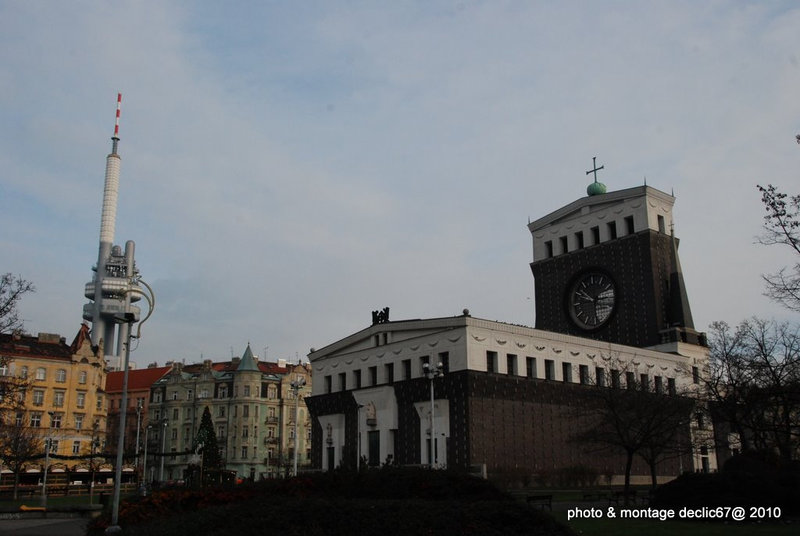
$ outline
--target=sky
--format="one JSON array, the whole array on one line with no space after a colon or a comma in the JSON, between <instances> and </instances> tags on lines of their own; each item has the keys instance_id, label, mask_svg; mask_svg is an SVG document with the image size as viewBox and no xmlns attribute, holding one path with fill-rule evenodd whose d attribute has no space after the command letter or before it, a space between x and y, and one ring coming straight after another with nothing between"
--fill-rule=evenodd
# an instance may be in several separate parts
<instances>
[{"instance_id":1,"label":"sky","mask_svg":"<svg viewBox=\"0 0 800 536\"><path fill-rule=\"evenodd\" d=\"M156 306L131 357L138 366L175 360L228 359L250 346L261 359L294 361L371 324L371 311L389 306L391 320L459 315L465 307L476 317L533 326L532 238L526 224L585 195L593 156L604 168L597 177L612 190L647 184L675 196L675 230L696 328L703 330L719 319L734 325L749 316L797 320L762 295L761 275L794 263L789 251L757 244L764 213L756 185L769 183L798 194L800 161L800 4L793 1L418 1L207 1L73 2L0 0L0 273L11 272L32 281L38 290L19 305L26 330L74 337L82 320L83 291L96 261L106 156L111 148L117 92L123 93L119 150L122 159L115 244L135 240L137 267L156 295Z\"/></svg>"}]
</instances>

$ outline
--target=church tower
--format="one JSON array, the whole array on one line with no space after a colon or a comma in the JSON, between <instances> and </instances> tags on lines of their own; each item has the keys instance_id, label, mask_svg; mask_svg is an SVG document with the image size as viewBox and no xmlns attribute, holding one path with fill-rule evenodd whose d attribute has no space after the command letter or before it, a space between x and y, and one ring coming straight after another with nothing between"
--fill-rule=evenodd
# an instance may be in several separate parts
<instances>
[{"instance_id":1,"label":"church tower","mask_svg":"<svg viewBox=\"0 0 800 536\"><path fill-rule=\"evenodd\" d=\"M678 240L674 237L672 211L675 197L645 185L611 192L595 178L599 168L594 168L595 180L587 189L587 195L529 224L533 242L533 261L531 265L535 283L536 328L544 330L644 348L685 343L706 346L705 335L695 331L678 256Z\"/></svg>"}]
</instances>

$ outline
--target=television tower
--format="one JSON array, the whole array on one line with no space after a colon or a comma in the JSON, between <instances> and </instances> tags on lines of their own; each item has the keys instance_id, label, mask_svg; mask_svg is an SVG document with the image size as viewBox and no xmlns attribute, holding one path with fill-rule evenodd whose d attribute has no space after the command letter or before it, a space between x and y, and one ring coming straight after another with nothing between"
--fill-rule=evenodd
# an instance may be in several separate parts
<instances>
[{"instance_id":1,"label":"television tower","mask_svg":"<svg viewBox=\"0 0 800 536\"><path fill-rule=\"evenodd\" d=\"M126 241L124 252L120 246L113 244L114 239L121 158L118 153L121 94L118 94L115 126L112 141L112 152L107 156L100 230L98 258L92 281L85 285L85 297L92 301L83 306L83 318L92 322L91 339L93 345L103 344L103 350L107 364L121 370L130 324L139 320L140 308L131 304L141 299L141 290L138 284L138 272L134 259L134 241Z\"/></svg>"}]
</instances>

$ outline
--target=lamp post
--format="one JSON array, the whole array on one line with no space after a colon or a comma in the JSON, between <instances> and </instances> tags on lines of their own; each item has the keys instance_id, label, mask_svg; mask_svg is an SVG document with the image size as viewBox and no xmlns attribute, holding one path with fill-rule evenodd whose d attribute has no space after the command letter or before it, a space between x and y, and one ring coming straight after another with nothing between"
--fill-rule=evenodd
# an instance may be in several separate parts
<instances>
[{"instance_id":1,"label":"lamp post","mask_svg":"<svg viewBox=\"0 0 800 536\"><path fill-rule=\"evenodd\" d=\"M432 469L436 466L437 456L436 440L435 431L435 421L434 386L434 379L444 375L444 368L441 362L432 368L428 363L423 364L423 372L425 376L429 381L430 385L430 468Z\"/></svg>"},{"instance_id":2,"label":"lamp post","mask_svg":"<svg viewBox=\"0 0 800 536\"><path fill-rule=\"evenodd\" d=\"M49 454L52 443L51 435L52 429L52 423L54 412L52 411L47 411L50 418L50 425L47 436L45 440L45 458L43 479L42 492L42 507L47 508L47 495L46 491L47 475L49 460Z\"/></svg>"},{"instance_id":3,"label":"lamp post","mask_svg":"<svg viewBox=\"0 0 800 536\"><path fill-rule=\"evenodd\" d=\"M356 471L359 471L361 468L361 429L360 424L361 422L360 417L361 409L365 406L359 403L357 406L357 456Z\"/></svg>"},{"instance_id":4,"label":"lamp post","mask_svg":"<svg viewBox=\"0 0 800 536\"><path fill-rule=\"evenodd\" d=\"M145 429L144 448L144 456L143 461L141 482L140 489L142 496L147 496L147 476L146 472L147 466L147 458L148 440L149 432L153 426L152 424L148 424Z\"/></svg>"},{"instance_id":5,"label":"lamp post","mask_svg":"<svg viewBox=\"0 0 800 536\"><path fill-rule=\"evenodd\" d=\"M91 449L90 465L91 471L91 477L89 493L89 504L93 504L93 490L95 482L95 467L94 458L96 449L99 445L99 437L97 436L98 428L98 423L94 422L92 429L92 438L90 447Z\"/></svg>"},{"instance_id":6,"label":"lamp post","mask_svg":"<svg viewBox=\"0 0 800 536\"><path fill-rule=\"evenodd\" d=\"M139 438L140 440L141 419L141 415L143 407L142 405L142 401L138 399L136 408L137 416L136 443L135 446L135 464L138 473L139 451L140 446Z\"/></svg>"},{"instance_id":7,"label":"lamp post","mask_svg":"<svg viewBox=\"0 0 800 536\"><path fill-rule=\"evenodd\" d=\"M168 423L167 419L165 417L161 422L162 429L161 434L161 457L160 462L159 481L159 485L163 483L164 475L164 462L165 454L164 456L165 447L166 431Z\"/></svg>"},{"instance_id":8,"label":"lamp post","mask_svg":"<svg viewBox=\"0 0 800 536\"><path fill-rule=\"evenodd\" d=\"M306 381L304 377L301 376L290 382L290 388L294 391L295 401L294 433L294 448L293 476L297 476L298 472L298 457L299 443L298 432L299 404L300 391L304 385L305 387Z\"/></svg>"},{"instance_id":9,"label":"lamp post","mask_svg":"<svg viewBox=\"0 0 800 536\"><path fill-rule=\"evenodd\" d=\"M118 522L119 504L121 491L122 469L124 450L126 419L128 408L128 384L131 335L133 324L137 319L133 313L127 313L124 315L127 325L125 344L125 352L123 374L122 396L120 405L119 418L119 429L115 473L111 525L107 533L114 533L119 532L115 529L111 531L112 527L118 527ZM130 302L129 294L126 299L126 307Z\"/></svg>"}]
</instances>

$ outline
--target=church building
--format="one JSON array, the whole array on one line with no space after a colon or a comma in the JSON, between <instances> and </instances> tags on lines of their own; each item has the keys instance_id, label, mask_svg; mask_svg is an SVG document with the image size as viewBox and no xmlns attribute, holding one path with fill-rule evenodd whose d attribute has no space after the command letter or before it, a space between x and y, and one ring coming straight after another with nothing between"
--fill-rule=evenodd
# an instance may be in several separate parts
<instances>
[{"instance_id":1,"label":"church building","mask_svg":"<svg viewBox=\"0 0 800 536\"><path fill-rule=\"evenodd\" d=\"M584 391L601 387L646 389L665 396L697 389L709 356L705 336L694 328L680 265L672 215L674 197L646 185L610 192L595 180L585 196L529 224L532 239L536 313L535 328L472 317L467 309L457 316L414 320L389 320L389 308L374 312L371 326L308 354L314 377L313 396L305 400L312 417L312 464L323 471L364 462L372 466L388 463L458 468L496 475L514 472L531 476L552 473L568 467L588 467L611 480L620 478L624 468L621 456L591 454L574 440L583 422L577 416ZM691 454L661 463L659 478L673 478L682 470L714 470L716 466L709 432L694 425L686 433L697 446ZM633 475L649 476L648 468L638 461Z\"/></svg>"}]
</instances>

